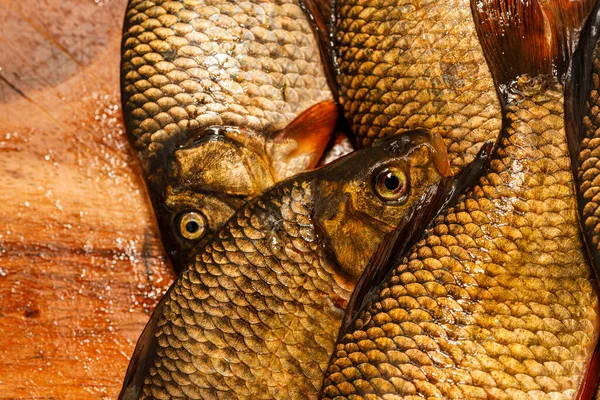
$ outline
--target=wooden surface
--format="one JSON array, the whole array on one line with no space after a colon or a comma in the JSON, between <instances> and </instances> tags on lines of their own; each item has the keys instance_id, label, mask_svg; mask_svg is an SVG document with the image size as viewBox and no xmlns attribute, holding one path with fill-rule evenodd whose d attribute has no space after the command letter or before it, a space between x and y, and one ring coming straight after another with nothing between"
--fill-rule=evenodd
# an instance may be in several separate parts
<instances>
[{"instance_id":1,"label":"wooden surface","mask_svg":"<svg viewBox=\"0 0 600 400\"><path fill-rule=\"evenodd\" d=\"M121 28L126 0L0 0L0 215L0 398L115 398L137 338L157 301L172 279L170 267L166 264L152 213L138 169L125 137L121 117L118 79Z\"/></svg>"}]
</instances>

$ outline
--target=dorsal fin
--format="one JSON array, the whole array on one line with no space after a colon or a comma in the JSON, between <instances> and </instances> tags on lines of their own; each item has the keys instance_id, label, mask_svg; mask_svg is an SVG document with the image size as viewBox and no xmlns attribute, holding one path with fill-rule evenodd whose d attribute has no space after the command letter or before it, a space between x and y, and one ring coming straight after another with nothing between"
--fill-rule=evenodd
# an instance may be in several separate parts
<instances>
[{"instance_id":1,"label":"dorsal fin","mask_svg":"<svg viewBox=\"0 0 600 400\"><path fill-rule=\"evenodd\" d=\"M449 206L455 203L459 195L476 182L484 171L493 149L493 142L487 142L482 148L474 161L470 164L457 176L445 178L437 185L432 186L410 210L395 230L386 235L372 256L365 270L359 279L349 301L339 334L339 338L365 306L387 276L403 259L416 242L421 239L426 230L437 216Z\"/></svg>"},{"instance_id":2,"label":"dorsal fin","mask_svg":"<svg viewBox=\"0 0 600 400\"><path fill-rule=\"evenodd\" d=\"M585 133L585 129L582 124L584 116L589 111L586 104L591 88L591 83L593 62L596 57L595 52L600 36L600 2L598 2L588 18L587 22L579 35L579 42L573 55L567 81L565 99L566 127L567 137L573 168L577 168L577 158L579 153L581 141L583 140ZM576 177L577 171L573 171Z\"/></svg>"},{"instance_id":3,"label":"dorsal fin","mask_svg":"<svg viewBox=\"0 0 600 400\"><path fill-rule=\"evenodd\" d=\"M525 75L535 76L542 75L557 76L556 72L567 68L558 42L546 16L541 6L537 0L471 0L471 6L479 38L487 61L497 86L500 87L508 85L520 76Z\"/></svg>"}]
</instances>

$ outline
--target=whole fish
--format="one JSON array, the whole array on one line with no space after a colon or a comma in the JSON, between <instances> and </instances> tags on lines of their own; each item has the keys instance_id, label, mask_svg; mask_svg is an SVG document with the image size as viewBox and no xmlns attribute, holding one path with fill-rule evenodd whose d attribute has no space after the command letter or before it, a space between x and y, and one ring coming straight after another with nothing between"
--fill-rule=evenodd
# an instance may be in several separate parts
<instances>
[{"instance_id":1,"label":"whole fish","mask_svg":"<svg viewBox=\"0 0 600 400\"><path fill-rule=\"evenodd\" d=\"M158 305L138 342L125 379L120 399L157 398L250 398L313 398L317 395L350 294L368 259L385 235L390 235L410 215L410 221L426 220L455 189L452 185L461 181L467 170L458 178L444 178L450 170L442 139L422 131L412 131L399 138L389 138L319 169L297 175L272 187L242 207L195 256Z\"/></svg>"},{"instance_id":2,"label":"whole fish","mask_svg":"<svg viewBox=\"0 0 600 400\"><path fill-rule=\"evenodd\" d=\"M406 399L429 398L469 399L575 399L591 362L600 331L598 288L580 238L573 176L568 153L563 104L563 80L569 55L567 35L581 23L584 13L570 12L575 9L589 10L589 2L550 1L542 8L536 0L473 0L472 7L479 36L503 102L504 126L488 167L474 186L443 212L426 234L400 261L391 256L387 278L360 301L349 326L340 334L323 384L322 397L328 399Z\"/></svg>"},{"instance_id":3,"label":"whole fish","mask_svg":"<svg viewBox=\"0 0 600 400\"><path fill-rule=\"evenodd\" d=\"M316 165L334 129L337 113L309 19L296 0L175 0L130 0L126 11L121 63L123 106L128 135L140 159L165 246L176 270L182 269L195 246L215 231L245 202L276 182Z\"/></svg>"},{"instance_id":4,"label":"whole fish","mask_svg":"<svg viewBox=\"0 0 600 400\"><path fill-rule=\"evenodd\" d=\"M501 109L492 78L477 36L470 5L468 0L427 1L423 0L340 0L335 3L332 44L339 86L339 101L360 147L368 146L377 138L396 134L408 129L426 128L444 137L454 173L472 161L483 143L496 139L501 127ZM328 0L311 0L318 4Z\"/></svg>"}]
</instances>

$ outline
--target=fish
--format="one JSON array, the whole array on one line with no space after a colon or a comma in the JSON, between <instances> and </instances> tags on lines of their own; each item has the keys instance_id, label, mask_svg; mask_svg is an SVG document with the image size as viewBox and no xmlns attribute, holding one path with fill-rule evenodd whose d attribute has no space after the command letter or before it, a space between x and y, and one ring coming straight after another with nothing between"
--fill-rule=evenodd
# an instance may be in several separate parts
<instances>
[{"instance_id":1,"label":"fish","mask_svg":"<svg viewBox=\"0 0 600 400\"><path fill-rule=\"evenodd\" d=\"M271 187L238 210L233 216L194 257L160 302L138 341L126 375L119 399L158 398L252 398L316 398L351 291L372 253L377 253L377 244L398 230L398 225L411 226L414 221L432 219L440 206L455 193L461 192L463 183L482 171L466 169L459 176L452 176L442 139L421 129L379 141L373 147L354 152L321 168L296 175Z\"/></svg>"},{"instance_id":2,"label":"fish","mask_svg":"<svg viewBox=\"0 0 600 400\"><path fill-rule=\"evenodd\" d=\"M196 245L205 241L247 201L275 183L295 174L316 166L332 135L338 114L309 18L297 0L228 0L128 0L122 42L121 79L123 109L128 138L138 157L157 219L164 247L176 271L182 271Z\"/></svg>"},{"instance_id":3,"label":"fish","mask_svg":"<svg viewBox=\"0 0 600 400\"><path fill-rule=\"evenodd\" d=\"M358 147L370 146L376 139L411 129L425 128L444 137L454 174L472 161L484 143L497 138L501 128L502 114L500 102L476 32L469 0L424 1L420 0L392 0L383 2L374 0L338 0L329 15L327 6L322 6L321 25L325 25L319 38L333 62L340 105ZM328 0L306 0L317 8Z\"/></svg>"},{"instance_id":4,"label":"fish","mask_svg":"<svg viewBox=\"0 0 600 400\"><path fill-rule=\"evenodd\" d=\"M503 127L483 174L435 219L422 238L405 253L376 260L365 268L365 275L374 268L386 272L382 281L363 282L363 295L349 311L348 323L341 329L322 386L321 399L406 399L429 398L473 399L574 399L578 397L592 363L600 331L598 286L580 235L573 173L569 155L564 108L564 86L571 49L570 40L582 24L591 3L563 1L539 3L535 0L473 0L471 4L479 38L503 106Z\"/></svg>"},{"instance_id":5,"label":"fish","mask_svg":"<svg viewBox=\"0 0 600 400\"><path fill-rule=\"evenodd\" d=\"M578 200L578 210L580 214L584 239L597 275L600 273L600 261L598 229L598 218L594 215L597 208L597 201L594 197L598 189L598 184L595 180L598 175L596 150L598 138L600 134L596 131L600 128L600 121L597 121L598 103L597 93L599 84L598 79L600 53L598 37L598 29L600 29L600 7L596 6L581 37L581 42L573 57L572 68L566 98L566 107L568 118L569 149L571 154Z\"/></svg>"},{"instance_id":6,"label":"fish","mask_svg":"<svg viewBox=\"0 0 600 400\"><path fill-rule=\"evenodd\" d=\"M597 215L598 201L596 194L599 190L598 179L599 174L598 163L598 144L600 124L598 117L599 100L598 95L600 60L600 3L597 3L580 35L576 36L580 38L572 60L565 98L565 106L567 118L567 133L575 183L579 216L586 249L597 279L600 277L600 242L598 234L600 227ZM580 393L580 399L590 399L595 391L595 398L600 398L600 390L598 383L600 376L600 348L597 348Z\"/></svg>"}]
</instances>

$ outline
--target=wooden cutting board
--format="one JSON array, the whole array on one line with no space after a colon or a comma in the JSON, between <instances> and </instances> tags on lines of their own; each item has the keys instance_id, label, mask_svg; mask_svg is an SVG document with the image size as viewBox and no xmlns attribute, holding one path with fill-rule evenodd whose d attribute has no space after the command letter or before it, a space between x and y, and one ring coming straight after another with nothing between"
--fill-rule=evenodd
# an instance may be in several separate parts
<instances>
[{"instance_id":1,"label":"wooden cutting board","mask_svg":"<svg viewBox=\"0 0 600 400\"><path fill-rule=\"evenodd\" d=\"M65 399L116 398L137 338L158 300L173 278L162 249L156 225L137 162L125 137L120 108L119 66L121 30L126 0L0 0L0 228L0 399L16 398Z\"/></svg>"}]
</instances>

